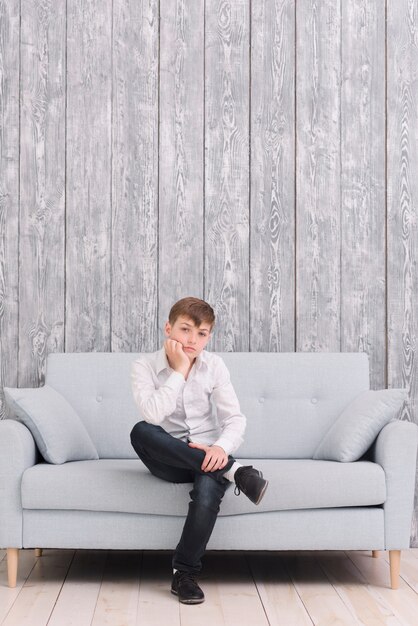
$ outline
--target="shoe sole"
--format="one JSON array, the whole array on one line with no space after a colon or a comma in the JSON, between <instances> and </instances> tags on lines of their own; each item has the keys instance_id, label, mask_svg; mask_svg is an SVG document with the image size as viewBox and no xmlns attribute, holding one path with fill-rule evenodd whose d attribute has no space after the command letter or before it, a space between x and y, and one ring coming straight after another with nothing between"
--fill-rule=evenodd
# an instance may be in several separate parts
<instances>
[{"instance_id":1,"label":"shoe sole","mask_svg":"<svg viewBox=\"0 0 418 626\"><path fill-rule=\"evenodd\" d=\"M200 598L192 599L186 599L179 597L178 592L172 589L171 588L171 592L174 596L175 594L179 599L180 602L186 604L195 604L204 602L204 598L198 599Z\"/></svg>"},{"instance_id":2,"label":"shoe sole","mask_svg":"<svg viewBox=\"0 0 418 626\"><path fill-rule=\"evenodd\" d=\"M269 481L265 479L265 484L259 495L258 499L256 501L252 500L251 501L256 505L258 505L261 501L264 495L266 490L269 483ZM263 478L263 474L261 470L257 470L258 473L260 478Z\"/></svg>"},{"instance_id":3,"label":"shoe sole","mask_svg":"<svg viewBox=\"0 0 418 626\"><path fill-rule=\"evenodd\" d=\"M266 490L269 483L270 482L266 480L266 482L255 504L258 505L262 499L264 495ZM262 473L261 476L262 478Z\"/></svg>"}]
</instances>

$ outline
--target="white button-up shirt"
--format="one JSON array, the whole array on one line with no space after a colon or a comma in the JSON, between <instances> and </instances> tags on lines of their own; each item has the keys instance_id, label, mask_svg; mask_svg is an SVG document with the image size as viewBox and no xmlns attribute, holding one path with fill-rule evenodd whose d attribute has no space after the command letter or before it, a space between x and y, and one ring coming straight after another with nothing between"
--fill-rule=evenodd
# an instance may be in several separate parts
<instances>
[{"instance_id":1,"label":"white button-up shirt","mask_svg":"<svg viewBox=\"0 0 418 626\"><path fill-rule=\"evenodd\" d=\"M231 454L242 444L247 418L241 413L239 402L231 382L229 372L222 358L218 355L203 350L196 358L186 380L183 374L172 369L169 365L164 345L160 350L142 355L132 363L131 380L134 399L142 418L149 423L159 425L172 435L184 441L191 441L208 445L217 445L222 447L227 455Z\"/></svg>"}]
</instances>

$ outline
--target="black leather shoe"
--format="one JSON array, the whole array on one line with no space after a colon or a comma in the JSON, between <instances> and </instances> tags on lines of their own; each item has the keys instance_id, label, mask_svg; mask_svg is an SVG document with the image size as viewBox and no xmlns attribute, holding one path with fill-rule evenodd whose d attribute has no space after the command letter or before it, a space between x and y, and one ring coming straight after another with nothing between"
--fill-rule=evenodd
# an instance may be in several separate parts
<instances>
[{"instance_id":1,"label":"black leather shoe","mask_svg":"<svg viewBox=\"0 0 418 626\"><path fill-rule=\"evenodd\" d=\"M197 583L193 574L189 572L177 570L173 575L171 589L171 593L178 595L180 602L187 604L194 604L204 602L204 593Z\"/></svg>"},{"instance_id":2,"label":"black leather shoe","mask_svg":"<svg viewBox=\"0 0 418 626\"><path fill-rule=\"evenodd\" d=\"M239 495L241 491L254 503L258 505L263 497L269 482L263 478L262 472L254 468L251 466L243 466L238 468L235 473L234 478L236 486L234 491L235 495Z\"/></svg>"}]
</instances>

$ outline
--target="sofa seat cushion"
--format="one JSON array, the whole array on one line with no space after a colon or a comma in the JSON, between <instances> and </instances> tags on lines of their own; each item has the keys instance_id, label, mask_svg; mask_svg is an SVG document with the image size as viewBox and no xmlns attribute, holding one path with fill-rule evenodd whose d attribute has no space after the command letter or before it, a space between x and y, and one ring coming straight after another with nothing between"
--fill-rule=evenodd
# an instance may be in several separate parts
<instances>
[{"instance_id":1,"label":"sofa seat cushion","mask_svg":"<svg viewBox=\"0 0 418 626\"><path fill-rule=\"evenodd\" d=\"M22 479L22 505L24 509L82 510L182 516L187 514L192 483L173 483L154 477L139 459L101 459L70 462L60 465L41 463L26 469ZM269 481L269 486L260 504L256 507L242 492L238 497L234 493L234 482L229 485L222 502L219 515L230 515L266 511L376 505L382 504L386 498L385 474L381 465L367 461L359 461L352 463L306 459L239 459L240 463L260 469Z\"/></svg>"}]
</instances>

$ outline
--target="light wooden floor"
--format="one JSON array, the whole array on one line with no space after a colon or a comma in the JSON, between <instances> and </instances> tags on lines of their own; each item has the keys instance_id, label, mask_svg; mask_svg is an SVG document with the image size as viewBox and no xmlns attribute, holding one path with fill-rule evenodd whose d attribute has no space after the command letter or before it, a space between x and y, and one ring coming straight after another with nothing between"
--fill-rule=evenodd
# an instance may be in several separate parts
<instances>
[{"instance_id":1,"label":"light wooden floor","mask_svg":"<svg viewBox=\"0 0 418 626\"><path fill-rule=\"evenodd\" d=\"M12 589L7 586L6 550L0 550L0 623L9 626L129 625L156 626L257 626L270 625L293 626L317 624L325 625L378 624L417 626L418 622L418 549L402 550L399 590L390 589L388 552L380 552L380 558L375 558L367 551L270 552L210 551L206 553L199 582L205 594L205 602L198 605L183 605L170 593L171 573L171 551L117 551L44 549L42 557L36 558L34 550L20 550L17 586Z\"/></svg>"}]
</instances>

